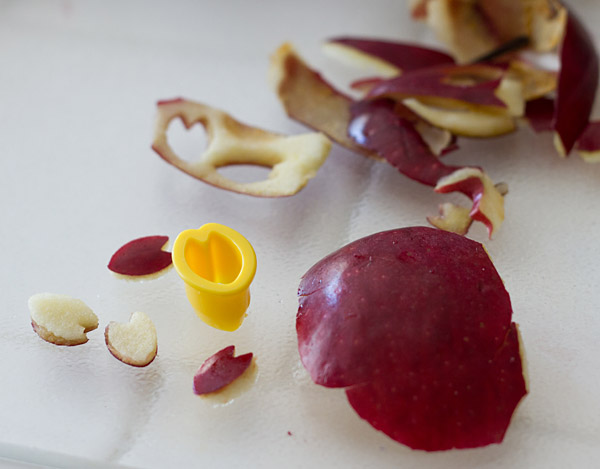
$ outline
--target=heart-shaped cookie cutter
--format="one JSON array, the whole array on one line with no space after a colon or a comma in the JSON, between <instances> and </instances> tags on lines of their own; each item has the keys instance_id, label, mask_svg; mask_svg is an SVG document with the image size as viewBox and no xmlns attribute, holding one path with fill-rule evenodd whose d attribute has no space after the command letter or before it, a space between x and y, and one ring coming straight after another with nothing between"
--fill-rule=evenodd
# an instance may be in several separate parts
<instances>
[{"instance_id":1,"label":"heart-shaped cookie cutter","mask_svg":"<svg viewBox=\"0 0 600 469\"><path fill-rule=\"evenodd\" d=\"M250 285L255 275L257 264L255 251L248 240L232 228L216 223L208 223L197 229L191 229L181 232L175 240L172 253L174 267L184 282L188 299L201 319L210 326L223 330L230 331L236 330L243 323L250 301Z\"/></svg>"}]
</instances>

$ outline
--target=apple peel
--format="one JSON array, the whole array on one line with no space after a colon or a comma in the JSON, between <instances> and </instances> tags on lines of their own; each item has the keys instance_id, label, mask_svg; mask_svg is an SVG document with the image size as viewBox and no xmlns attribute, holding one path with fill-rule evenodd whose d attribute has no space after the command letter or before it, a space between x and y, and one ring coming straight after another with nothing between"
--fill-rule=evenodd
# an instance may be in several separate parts
<instances>
[{"instance_id":1,"label":"apple peel","mask_svg":"<svg viewBox=\"0 0 600 469\"><path fill-rule=\"evenodd\" d=\"M299 303L296 326L301 361L315 383L327 387L343 387L352 406L363 419L393 439L412 448L430 451L477 447L501 442L517 405L527 393L517 327L511 319L512 312L509 295L483 246L462 236L426 227L413 227L378 233L348 244L315 264L303 277L298 291Z\"/></svg>"},{"instance_id":2,"label":"apple peel","mask_svg":"<svg viewBox=\"0 0 600 469\"><path fill-rule=\"evenodd\" d=\"M331 147L330 141L321 133L312 133L294 136L284 136L246 125L236 120L225 112L203 104L179 98L157 102L158 114L152 148L161 158L189 175L212 185L226 190L259 197L282 197L294 195L303 188L316 173L327 157ZM188 129L197 122L207 130L208 146L197 161L189 162L182 159L173 151L167 140L167 129L171 121L176 118L180 118ZM248 164L271 168L268 178L261 181L245 183L237 182L225 177L218 172L218 168L238 164Z\"/></svg>"},{"instance_id":3,"label":"apple peel","mask_svg":"<svg viewBox=\"0 0 600 469\"><path fill-rule=\"evenodd\" d=\"M359 66L363 64L377 68L383 76L391 76L408 71L437 66L454 64L454 59L447 54L440 51L411 44L384 40L350 37L339 37L328 40L323 48L329 55Z\"/></svg>"},{"instance_id":4,"label":"apple peel","mask_svg":"<svg viewBox=\"0 0 600 469\"><path fill-rule=\"evenodd\" d=\"M58 345L74 346L86 343L88 339L86 334L98 327L98 318L88 306L81 300L69 296L49 293L41 293L31 296L28 302L33 330L45 341Z\"/></svg>"},{"instance_id":5,"label":"apple peel","mask_svg":"<svg viewBox=\"0 0 600 469\"><path fill-rule=\"evenodd\" d=\"M504 220L504 199L501 190L506 193L508 190L502 185L495 185L488 175L478 168L468 167L462 168L447 176L439 180L434 190L439 193L446 193L458 191L468 195L473 201L473 206L469 214L472 219L482 222L487 227L490 238L495 235L499 227Z\"/></svg>"},{"instance_id":6,"label":"apple peel","mask_svg":"<svg viewBox=\"0 0 600 469\"><path fill-rule=\"evenodd\" d=\"M171 253L163 250L169 238L166 236L149 236L136 239L125 244L114 253L109 262L108 268L115 273L129 277L135 277L146 276L158 273L164 270L172 264Z\"/></svg>"},{"instance_id":7,"label":"apple peel","mask_svg":"<svg viewBox=\"0 0 600 469\"><path fill-rule=\"evenodd\" d=\"M589 123L585 130L578 141L575 148L585 162L592 163L600 163L600 121L595 121Z\"/></svg>"},{"instance_id":8,"label":"apple peel","mask_svg":"<svg viewBox=\"0 0 600 469\"><path fill-rule=\"evenodd\" d=\"M402 103L417 115L431 124L449 131L455 135L480 138L498 136L506 134L515 130L516 126L513 118L507 114L478 111L465 107L453 106L455 107L444 107L432 105L415 98L403 99Z\"/></svg>"},{"instance_id":9,"label":"apple peel","mask_svg":"<svg viewBox=\"0 0 600 469\"><path fill-rule=\"evenodd\" d=\"M467 208L451 203L445 203L440 205L439 210L439 215L427 217L429 223L439 229L461 235L465 235L468 231L473 221L470 215L471 210Z\"/></svg>"},{"instance_id":10,"label":"apple peel","mask_svg":"<svg viewBox=\"0 0 600 469\"><path fill-rule=\"evenodd\" d=\"M253 353L248 353L234 357L235 346L228 346L208 358L199 368L194 377L193 385L194 393L198 395L203 395L212 393L220 390L240 377L249 367L253 358Z\"/></svg>"},{"instance_id":11,"label":"apple peel","mask_svg":"<svg viewBox=\"0 0 600 469\"><path fill-rule=\"evenodd\" d=\"M555 132L555 145L560 156L565 156L569 154L576 142L585 130L589 120L593 105L599 78L599 63L593 40L583 25L573 13L569 11L564 37L560 47L560 55L561 69L559 74L554 113L552 125Z\"/></svg>"},{"instance_id":12,"label":"apple peel","mask_svg":"<svg viewBox=\"0 0 600 469\"><path fill-rule=\"evenodd\" d=\"M144 367L150 364L155 358L157 354L157 335L155 326L151 319L143 312L133 312L128 323L120 323L112 321L105 327L105 342L110 353L116 358L125 364L137 367Z\"/></svg>"}]
</instances>

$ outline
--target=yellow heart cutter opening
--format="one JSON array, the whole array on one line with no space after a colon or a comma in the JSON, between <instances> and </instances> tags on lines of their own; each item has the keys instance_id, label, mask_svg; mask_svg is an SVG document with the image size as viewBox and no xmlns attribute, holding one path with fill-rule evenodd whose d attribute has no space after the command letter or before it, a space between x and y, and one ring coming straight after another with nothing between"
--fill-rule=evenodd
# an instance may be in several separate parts
<instances>
[{"instance_id":1,"label":"yellow heart cutter opening","mask_svg":"<svg viewBox=\"0 0 600 469\"><path fill-rule=\"evenodd\" d=\"M231 228L217 223L208 223L197 229L191 229L181 232L175 240L172 253L174 267L185 284L187 297L199 317L207 324L221 330L234 331L241 325L245 317L250 301L249 287L255 275L257 263L254 250L246 238Z\"/></svg>"}]
</instances>

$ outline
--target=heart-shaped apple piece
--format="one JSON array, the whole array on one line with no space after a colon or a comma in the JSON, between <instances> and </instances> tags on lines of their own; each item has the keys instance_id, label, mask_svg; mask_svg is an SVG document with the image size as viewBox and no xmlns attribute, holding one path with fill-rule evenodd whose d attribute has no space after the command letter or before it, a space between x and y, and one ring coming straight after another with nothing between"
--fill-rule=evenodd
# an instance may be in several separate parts
<instances>
[{"instance_id":1,"label":"heart-shaped apple piece","mask_svg":"<svg viewBox=\"0 0 600 469\"><path fill-rule=\"evenodd\" d=\"M230 384L238 378L247 370L251 363L253 358L253 353L248 353L234 357L235 346L228 346L208 358L200 367L194 376L193 385L194 393L198 395L208 394L219 390Z\"/></svg>"},{"instance_id":2,"label":"heart-shaped apple piece","mask_svg":"<svg viewBox=\"0 0 600 469\"><path fill-rule=\"evenodd\" d=\"M151 319L143 312L133 312L128 323L120 323L112 321L105 327L105 341L109 351L116 358L126 364L138 367L144 367L148 365L153 361L157 354L157 335L155 326Z\"/></svg>"},{"instance_id":3,"label":"heart-shaped apple piece","mask_svg":"<svg viewBox=\"0 0 600 469\"><path fill-rule=\"evenodd\" d=\"M169 238L166 236L149 236L147 237L139 238L129 242L117 250L110 260L108 268L117 274L134 277L145 276L155 274L165 269L172 264L171 253L163 250L163 249Z\"/></svg>"},{"instance_id":4,"label":"heart-shaped apple piece","mask_svg":"<svg viewBox=\"0 0 600 469\"><path fill-rule=\"evenodd\" d=\"M69 296L49 293L41 293L31 296L28 302L33 329L41 338L53 344L73 346L82 344L88 341L86 333L98 328L98 318L93 312L83 301Z\"/></svg>"},{"instance_id":5,"label":"heart-shaped apple piece","mask_svg":"<svg viewBox=\"0 0 600 469\"><path fill-rule=\"evenodd\" d=\"M304 275L298 290L299 304L296 325L300 357L315 383L328 387L344 387L353 409L374 427L397 441L413 448L434 451L456 448L471 448L501 442L517 405L527 393L517 327L512 318L510 299L501 279L482 245L459 235L424 227L413 227L378 233L353 242L322 259Z\"/></svg>"}]
</instances>

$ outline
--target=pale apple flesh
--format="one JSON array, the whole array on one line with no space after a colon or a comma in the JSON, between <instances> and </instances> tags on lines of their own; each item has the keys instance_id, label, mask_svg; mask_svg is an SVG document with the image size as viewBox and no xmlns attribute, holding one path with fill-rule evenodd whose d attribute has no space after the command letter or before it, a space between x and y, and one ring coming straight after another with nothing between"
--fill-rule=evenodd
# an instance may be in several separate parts
<instances>
[{"instance_id":1,"label":"pale apple flesh","mask_svg":"<svg viewBox=\"0 0 600 469\"><path fill-rule=\"evenodd\" d=\"M133 312L128 323L120 323L112 321L105 327L105 342L110 353L120 361L128 365L138 367L144 367L150 364L155 358L157 354L157 335L155 326L151 319L143 312Z\"/></svg>"},{"instance_id":2,"label":"pale apple flesh","mask_svg":"<svg viewBox=\"0 0 600 469\"><path fill-rule=\"evenodd\" d=\"M449 166L442 163L432 151L416 129L415 124L398 113L395 105L389 101L355 101L339 92L301 60L291 46L286 44L279 49L273 57L271 74L275 77L274 84L278 95L287 113L293 118L315 129L322 131L335 141L350 149L367 156L385 160L405 175L421 183L435 187L440 179L462 168L457 166ZM488 225L490 233L499 226L500 220L496 219L497 223L493 229ZM476 190L472 195L479 197L483 191ZM478 212L478 208L474 206L474 213ZM464 186L460 188L461 192L465 192ZM488 219L482 216L474 219Z\"/></svg>"},{"instance_id":3,"label":"pale apple flesh","mask_svg":"<svg viewBox=\"0 0 600 469\"><path fill-rule=\"evenodd\" d=\"M136 239L127 243L117 250L110 260L108 265L108 269L118 274L130 277L137 277L146 276L158 273L164 270L172 264L172 260L171 253L163 250L169 238L166 236L150 236Z\"/></svg>"},{"instance_id":4,"label":"pale apple flesh","mask_svg":"<svg viewBox=\"0 0 600 469\"><path fill-rule=\"evenodd\" d=\"M28 302L31 317L31 321L34 331L45 341L58 345L74 346L86 343L88 339L86 334L98 327L98 318L93 312L83 301L69 296L49 293L41 293L31 296Z\"/></svg>"},{"instance_id":5,"label":"pale apple flesh","mask_svg":"<svg viewBox=\"0 0 600 469\"><path fill-rule=\"evenodd\" d=\"M231 191L259 197L284 197L293 195L300 191L316 173L327 157L331 147L330 141L321 133L313 133L294 136L284 136L246 125L236 120L227 113L203 104L179 98L158 103L158 114L152 148L166 161L189 175L214 186ZM208 146L196 161L190 162L179 157L168 143L167 130L170 123L174 118L180 118L188 129L197 122L205 127L208 139ZM220 167L243 164L267 167L271 168L268 178L262 181L242 183L228 178L219 172Z\"/></svg>"}]
</instances>

